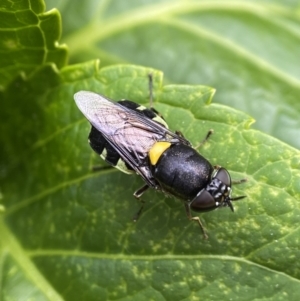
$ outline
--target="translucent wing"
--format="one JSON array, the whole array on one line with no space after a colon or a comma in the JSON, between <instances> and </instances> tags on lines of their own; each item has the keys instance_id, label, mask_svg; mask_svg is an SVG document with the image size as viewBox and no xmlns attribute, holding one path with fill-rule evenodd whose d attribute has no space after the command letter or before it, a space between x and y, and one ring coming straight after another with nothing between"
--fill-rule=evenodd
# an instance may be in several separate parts
<instances>
[{"instance_id":1,"label":"translucent wing","mask_svg":"<svg viewBox=\"0 0 300 301\"><path fill-rule=\"evenodd\" d=\"M81 111L89 121L107 140L118 152L123 159L152 186L154 181L148 179L152 177L146 159L150 149L156 141L164 141L189 143L185 139L170 131L160 124L136 111L127 108L115 102L113 102L101 95L87 91L80 91L74 95L75 102Z\"/></svg>"}]
</instances>

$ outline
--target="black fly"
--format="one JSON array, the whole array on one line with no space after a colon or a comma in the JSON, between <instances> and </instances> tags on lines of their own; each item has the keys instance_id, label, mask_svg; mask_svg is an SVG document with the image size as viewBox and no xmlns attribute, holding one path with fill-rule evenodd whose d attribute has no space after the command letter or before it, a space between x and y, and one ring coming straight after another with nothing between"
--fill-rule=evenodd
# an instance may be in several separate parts
<instances>
[{"instance_id":1,"label":"black fly","mask_svg":"<svg viewBox=\"0 0 300 301\"><path fill-rule=\"evenodd\" d=\"M143 178L146 184L135 192L134 196L142 202L142 206L135 219L140 215L143 207L142 195L149 187L180 199L183 201L188 218L197 222L201 228L205 239L207 235L199 217L193 217L191 211L203 212L212 210L222 207L228 207L233 211L232 201L240 200L246 196L231 197L231 177L225 168L218 166L213 167L210 162L198 153L184 137L181 132L173 132L168 129L168 125L155 109L150 109L128 100L123 100L115 102L102 95L88 91L80 91L73 96L78 107L92 125L89 137L89 142L92 149L111 165L128 174L136 173ZM152 103L152 79L150 75L150 98ZM235 184L245 182L244 178L233 183ZM211 130L201 144L206 141L212 132Z\"/></svg>"}]
</instances>

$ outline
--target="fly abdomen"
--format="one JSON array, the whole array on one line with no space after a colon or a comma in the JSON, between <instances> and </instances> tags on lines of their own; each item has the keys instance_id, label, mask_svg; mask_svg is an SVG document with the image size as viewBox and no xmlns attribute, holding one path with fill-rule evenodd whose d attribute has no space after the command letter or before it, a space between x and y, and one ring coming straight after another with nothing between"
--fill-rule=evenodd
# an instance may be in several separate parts
<instances>
[{"instance_id":1,"label":"fly abdomen","mask_svg":"<svg viewBox=\"0 0 300 301\"><path fill-rule=\"evenodd\" d=\"M211 175L214 169L210 163L194 149L184 144L171 144L169 148L164 151L155 165L152 165L154 178L158 181L164 191L172 194L186 201L191 200L196 196L199 191L206 187L211 179Z\"/></svg>"},{"instance_id":2,"label":"fly abdomen","mask_svg":"<svg viewBox=\"0 0 300 301\"><path fill-rule=\"evenodd\" d=\"M109 164L112 166L117 168L123 172L129 174L134 173L133 168L123 160L119 154L115 149L96 128L92 126L91 129L88 140L91 147L96 153L100 155L102 159L103 159Z\"/></svg>"}]
</instances>

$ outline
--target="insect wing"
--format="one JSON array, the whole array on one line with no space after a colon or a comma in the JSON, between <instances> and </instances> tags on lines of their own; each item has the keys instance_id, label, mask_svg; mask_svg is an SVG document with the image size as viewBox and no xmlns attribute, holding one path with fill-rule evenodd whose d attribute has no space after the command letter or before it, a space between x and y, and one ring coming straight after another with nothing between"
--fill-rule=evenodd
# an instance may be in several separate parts
<instances>
[{"instance_id":1,"label":"insect wing","mask_svg":"<svg viewBox=\"0 0 300 301\"><path fill-rule=\"evenodd\" d=\"M162 125L148 118L137 112L127 108L117 103L113 102L101 95L87 91L80 91L74 95L75 101L78 107L89 121L107 140L118 152L126 162L148 182L152 187L155 183L151 179L151 173L145 160L148 155L148 152L155 142L161 140L179 141L180 137L171 132Z\"/></svg>"}]
</instances>

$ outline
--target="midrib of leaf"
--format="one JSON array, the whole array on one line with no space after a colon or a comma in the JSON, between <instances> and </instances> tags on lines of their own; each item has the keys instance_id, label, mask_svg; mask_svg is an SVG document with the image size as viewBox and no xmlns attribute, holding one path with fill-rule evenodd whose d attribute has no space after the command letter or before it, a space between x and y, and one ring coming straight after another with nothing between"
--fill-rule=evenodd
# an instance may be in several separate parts
<instances>
[{"instance_id":1,"label":"midrib of leaf","mask_svg":"<svg viewBox=\"0 0 300 301\"><path fill-rule=\"evenodd\" d=\"M195 12L195 10L200 10L205 11L205 10L225 8L232 9L231 5L221 2L217 2L204 2L198 3L190 2L183 5L182 2L165 3L157 4L151 6L149 5L145 7L131 10L112 18L108 21L106 20L102 21L98 19L92 20L87 26L66 38L65 41L72 50L73 53L80 52L83 45L79 45L78 41L83 37L88 42L84 44L91 44L95 41L100 41L110 36L123 31L125 28L129 28L143 24L150 22L148 21L158 20L159 17L170 17L184 13ZM243 5L245 9L250 5L239 4L239 9L242 10ZM250 7L256 7L251 4Z\"/></svg>"},{"instance_id":2,"label":"midrib of leaf","mask_svg":"<svg viewBox=\"0 0 300 301\"><path fill-rule=\"evenodd\" d=\"M218 35L211 31L206 30L192 24L176 19L166 19L161 22L186 31L190 33L194 33L200 39L204 37L205 38L212 41L220 46L229 50L233 53L240 57L243 57L246 61L250 62L259 69L263 69L265 73L271 74L279 79L296 88L300 90L300 82L295 78L275 67L259 57L248 51L244 48L233 42Z\"/></svg>"},{"instance_id":3,"label":"midrib of leaf","mask_svg":"<svg viewBox=\"0 0 300 301\"><path fill-rule=\"evenodd\" d=\"M124 28L129 28L143 24L153 20L157 21L159 17L167 18L174 17L197 11L207 11L211 10L224 11L250 12L254 15L277 26L283 27L293 35L300 37L299 33L289 26L275 19L270 17L270 9L274 13L285 17L292 18L290 11L278 6L263 4L263 5L248 3L242 3L238 1L225 2L221 1L204 1L200 3L191 2L182 4L182 2L164 3L156 4L151 6L149 5L145 7L132 10L114 17L109 20L106 19L102 21L98 19L92 19L88 26L87 26L66 38L65 40L73 53L80 51L81 48L88 43L81 44L77 42L83 36L87 42L100 41L111 35L124 31Z\"/></svg>"},{"instance_id":4,"label":"midrib of leaf","mask_svg":"<svg viewBox=\"0 0 300 301\"><path fill-rule=\"evenodd\" d=\"M277 68L232 41L212 32L187 22L176 19L176 15L180 15L191 12L210 10L243 11L247 12L251 11L253 14L266 21L282 28L285 25L281 22L276 22L269 14L270 9L282 15L290 16L290 12L277 6L271 5L262 5L232 1L233 2L223 2L213 1L215 2L189 3L185 3L183 6L181 2L169 4L160 4L130 11L109 20L102 24L100 20L94 19L90 24L71 36L66 38L66 42L74 54L82 51L82 47L86 45L94 45L95 41L99 42L110 36L118 33L124 31L124 28L138 27L138 26L155 20L157 22L159 17L163 17L159 21L168 25L195 34L200 39L204 38L213 42L223 48L227 49L248 61L258 68L263 70L292 86L298 89L300 88L300 84L299 80ZM300 35L293 30L288 26L285 29L300 39ZM87 43L77 43L84 38Z\"/></svg>"},{"instance_id":5,"label":"midrib of leaf","mask_svg":"<svg viewBox=\"0 0 300 301\"><path fill-rule=\"evenodd\" d=\"M271 269L244 258L225 255L179 255L175 254L157 255L134 255L120 254L98 253L88 252L77 250L57 250L49 249L47 250L39 250L27 251L27 253L30 258L39 257L49 257L60 256L68 257L66 256L75 257L83 257L89 259L105 259L115 261L152 261L175 260L187 261L204 260L215 260L226 261L235 263L238 262L242 263L276 274L283 275L291 280L300 283L300 279L294 278L287 274L273 269Z\"/></svg>"},{"instance_id":6,"label":"midrib of leaf","mask_svg":"<svg viewBox=\"0 0 300 301\"><path fill-rule=\"evenodd\" d=\"M3 250L2 253L6 253L9 254L23 271L23 272L35 285L45 296L48 300L59 301L64 301L61 297L53 288L43 276L37 269L28 256L28 254L17 241L14 236L12 232L8 229L4 222L2 218L0 218L0 231L1 235L0 244Z\"/></svg>"}]
</instances>

